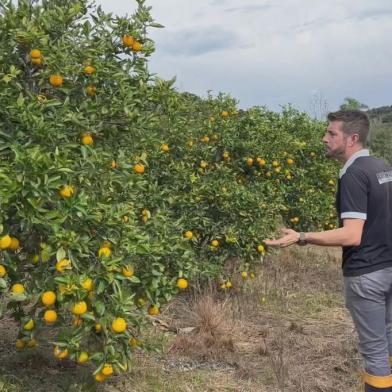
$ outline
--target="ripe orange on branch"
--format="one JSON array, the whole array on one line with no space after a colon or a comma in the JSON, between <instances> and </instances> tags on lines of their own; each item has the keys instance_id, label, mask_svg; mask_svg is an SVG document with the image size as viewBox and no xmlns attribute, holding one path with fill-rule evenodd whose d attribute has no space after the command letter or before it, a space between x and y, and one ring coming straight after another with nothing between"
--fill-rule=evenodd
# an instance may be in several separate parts
<instances>
[{"instance_id":1,"label":"ripe orange on branch","mask_svg":"<svg viewBox=\"0 0 392 392\"><path fill-rule=\"evenodd\" d=\"M111 249L109 247L105 246L103 247L101 247L98 252L98 256L101 257L109 257L111 254Z\"/></svg>"},{"instance_id":2,"label":"ripe orange on branch","mask_svg":"<svg viewBox=\"0 0 392 392\"><path fill-rule=\"evenodd\" d=\"M113 320L111 325L112 329L115 333L121 333L125 331L127 327L127 324L124 318L119 317Z\"/></svg>"},{"instance_id":3,"label":"ripe orange on branch","mask_svg":"<svg viewBox=\"0 0 392 392\"><path fill-rule=\"evenodd\" d=\"M56 301L56 294L52 291L47 291L42 294L41 299L42 303L46 306L50 306L53 305Z\"/></svg>"},{"instance_id":4,"label":"ripe orange on branch","mask_svg":"<svg viewBox=\"0 0 392 392\"><path fill-rule=\"evenodd\" d=\"M135 164L133 168L134 172L138 174L143 174L145 172L145 168L143 164L137 163L139 164Z\"/></svg>"},{"instance_id":5,"label":"ripe orange on branch","mask_svg":"<svg viewBox=\"0 0 392 392\"><path fill-rule=\"evenodd\" d=\"M97 88L95 86L91 85L90 85L86 87L86 94L91 97L95 96L96 94Z\"/></svg>"},{"instance_id":6,"label":"ripe orange on branch","mask_svg":"<svg viewBox=\"0 0 392 392\"><path fill-rule=\"evenodd\" d=\"M30 57L33 58L40 58L41 56L41 51L38 49L32 49L30 52Z\"/></svg>"},{"instance_id":7,"label":"ripe orange on branch","mask_svg":"<svg viewBox=\"0 0 392 392\"><path fill-rule=\"evenodd\" d=\"M57 272L62 272L66 269L71 269L72 267L71 261L69 259L65 259L65 258L57 262L55 267L56 267Z\"/></svg>"},{"instance_id":8,"label":"ripe orange on branch","mask_svg":"<svg viewBox=\"0 0 392 392\"><path fill-rule=\"evenodd\" d=\"M133 37L128 35L124 35L122 39L122 42L124 46L128 47L132 47L132 45L133 45L135 41Z\"/></svg>"},{"instance_id":9,"label":"ripe orange on branch","mask_svg":"<svg viewBox=\"0 0 392 392\"><path fill-rule=\"evenodd\" d=\"M10 247L12 243L12 238L8 235L6 235L0 238L0 249L4 250Z\"/></svg>"},{"instance_id":10,"label":"ripe orange on branch","mask_svg":"<svg viewBox=\"0 0 392 392\"><path fill-rule=\"evenodd\" d=\"M184 233L184 237L188 239L192 239L193 237L193 232L191 231L187 231Z\"/></svg>"},{"instance_id":11,"label":"ripe orange on branch","mask_svg":"<svg viewBox=\"0 0 392 392\"><path fill-rule=\"evenodd\" d=\"M47 325L49 325L54 324L57 320L57 312L53 310L46 310L44 314L44 319Z\"/></svg>"},{"instance_id":12,"label":"ripe orange on branch","mask_svg":"<svg viewBox=\"0 0 392 392\"><path fill-rule=\"evenodd\" d=\"M160 310L158 306L156 305L150 305L150 308L149 306L148 311L149 315L150 315L154 316L159 314L160 312Z\"/></svg>"},{"instance_id":13,"label":"ripe orange on branch","mask_svg":"<svg viewBox=\"0 0 392 392\"><path fill-rule=\"evenodd\" d=\"M82 301L75 303L73 307L72 308L72 313L76 315L81 315L87 312L87 305L85 301Z\"/></svg>"},{"instance_id":14,"label":"ripe orange on branch","mask_svg":"<svg viewBox=\"0 0 392 392\"><path fill-rule=\"evenodd\" d=\"M65 185L60 189L59 193L61 197L65 198L69 198L74 195L75 190L73 186L67 185Z\"/></svg>"},{"instance_id":15,"label":"ripe orange on branch","mask_svg":"<svg viewBox=\"0 0 392 392\"><path fill-rule=\"evenodd\" d=\"M89 134L86 134L82 135L82 144L85 145L92 145L93 143L93 137Z\"/></svg>"},{"instance_id":16,"label":"ripe orange on branch","mask_svg":"<svg viewBox=\"0 0 392 392\"><path fill-rule=\"evenodd\" d=\"M14 237L11 237L11 243L9 247L9 249L14 250L18 250L20 246L20 243L18 239Z\"/></svg>"},{"instance_id":17,"label":"ripe orange on branch","mask_svg":"<svg viewBox=\"0 0 392 392\"><path fill-rule=\"evenodd\" d=\"M54 87L61 87L63 84L64 80L62 76L60 75L51 75L49 79L49 83Z\"/></svg>"},{"instance_id":18,"label":"ripe orange on branch","mask_svg":"<svg viewBox=\"0 0 392 392\"><path fill-rule=\"evenodd\" d=\"M177 287L182 290L187 288L188 286L188 281L184 278L179 278L177 281Z\"/></svg>"},{"instance_id":19,"label":"ripe orange on branch","mask_svg":"<svg viewBox=\"0 0 392 392\"><path fill-rule=\"evenodd\" d=\"M96 70L96 68L90 65L87 65L84 69L84 73L88 75L89 75L95 72Z\"/></svg>"},{"instance_id":20,"label":"ripe orange on branch","mask_svg":"<svg viewBox=\"0 0 392 392\"><path fill-rule=\"evenodd\" d=\"M24 288L23 284L17 283L15 283L11 288L12 293L17 294L23 294L25 292L25 288Z\"/></svg>"},{"instance_id":21,"label":"ripe orange on branch","mask_svg":"<svg viewBox=\"0 0 392 392\"><path fill-rule=\"evenodd\" d=\"M134 52L138 52L142 50L143 47L141 43L137 41L135 41L132 45L132 49Z\"/></svg>"},{"instance_id":22,"label":"ripe orange on branch","mask_svg":"<svg viewBox=\"0 0 392 392\"><path fill-rule=\"evenodd\" d=\"M59 346L55 346L54 349L54 356L59 359L64 359L68 357L69 356L69 352L67 348L60 348Z\"/></svg>"},{"instance_id":23,"label":"ripe orange on branch","mask_svg":"<svg viewBox=\"0 0 392 392\"><path fill-rule=\"evenodd\" d=\"M7 272L6 268L2 265L0 265L0 278L3 278L7 273Z\"/></svg>"}]
</instances>

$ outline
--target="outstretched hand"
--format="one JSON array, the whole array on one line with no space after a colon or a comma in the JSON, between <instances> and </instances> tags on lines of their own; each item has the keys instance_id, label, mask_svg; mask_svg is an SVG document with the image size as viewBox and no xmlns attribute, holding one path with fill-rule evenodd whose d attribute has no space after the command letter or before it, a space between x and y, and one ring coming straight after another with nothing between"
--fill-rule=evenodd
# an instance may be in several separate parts
<instances>
[{"instance_id":1,"label":"outstretched hand","mask_svg":"<svg viewBox=\"0 0 392 392\"><path fill-rule=\"evenodd\" d=\"M266 245L270 246L281 247L286 247L298 242L299 238L299 233L294 230L286 228L282 228L281 231L283 234L282 238L276 239L266 239L263 241Z\"/></svg>"}]
</instances>

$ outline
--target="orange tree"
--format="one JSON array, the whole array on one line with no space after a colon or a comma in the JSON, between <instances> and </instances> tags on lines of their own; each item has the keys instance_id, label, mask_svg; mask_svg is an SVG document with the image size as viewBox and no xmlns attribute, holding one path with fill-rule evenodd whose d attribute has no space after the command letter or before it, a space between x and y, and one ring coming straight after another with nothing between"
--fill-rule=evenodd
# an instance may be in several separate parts
<instances>
[{"instance_id":1,"label":"orange tree","mask_svg":"<svg viewBox=\"0 0 392 392\"><path fill-rule=\"evenodd\" d=\"M244 273L267 252L261 240L271 234L283 217L284 224L305 229L332 228L336 223L331 209L336 166L323 160L321 139L324 125L311 121L306 115L288 107L279 114L257 107L244 111L237 109L237 101L223 94L205 99L173 90L173 81L152 78L148 71L148 57L153 53L154 45L147 35L148 28L156 27L143 0L138 0L138 10L129 18L115 17L91 6L87 1L21 1L16 6L11 2L2 5L0 29L0 210L0 286L3 312L11 312L20 325L17 348L33 347L47 335L58 359L70 358L81 364L92 361L97 382L112 374L127 369L146 314L157 315L161 306L196 277L229 279L221 274L221 268L227 258L235 255L244 260Z\"/></svg>"}]
</instances>

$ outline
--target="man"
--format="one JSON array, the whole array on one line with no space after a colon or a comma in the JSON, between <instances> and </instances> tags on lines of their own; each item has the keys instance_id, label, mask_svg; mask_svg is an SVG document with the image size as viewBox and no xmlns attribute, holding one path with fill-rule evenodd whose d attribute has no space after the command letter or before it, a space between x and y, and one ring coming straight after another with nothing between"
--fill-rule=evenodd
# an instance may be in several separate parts
<instances>
[{"instance_id":1,"label":"man","mask_svg":"<svg viewBox=\"0 0 392 392\"><path fill-rule=\"evenodd\" d=\"M369 119L365 113L355 110L333 112L328 115L328 126L323 141L326 148L326 157L340 161L344 166L340 172L336 197L336 205L339 221L339 228L330 231L302 233L286 228L282 229L283 235L280 239L265 240L265 245L285 247L297 243L302 246L307 243L324 246L342 246L342 265L344 280L346 305L353 319L359 338L360 351L363 357L365 370L363 376L366 392L387 391L392 392L392 378L390 365L392 361L392 167L382 160L368 155L369 151L364 148L369 130Z\"/></svg>"}]
</instances>

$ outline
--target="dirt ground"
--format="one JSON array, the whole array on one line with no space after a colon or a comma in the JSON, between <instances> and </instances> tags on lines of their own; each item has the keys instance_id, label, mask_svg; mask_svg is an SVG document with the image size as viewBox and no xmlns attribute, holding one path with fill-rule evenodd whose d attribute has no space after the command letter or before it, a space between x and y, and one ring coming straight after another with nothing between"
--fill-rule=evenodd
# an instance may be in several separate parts
<instances>
[{"instance_id":1,"label":"dirt ground","mask_svg":"<svg viewBox=\"0 0 392 392\"><path fill-rule=\"evenodd\" d=\"M327 250L315 247L291 248L267 257L255 271L255 279L242 282L238 270L233 277L233 289L223 292L216 290L215 286L194 288L170 303L158 318L151 318L151 326L145 339L149 346L157 347L157 352L140 352L135 355L133 366L127 374L114 376L102 385L96 385L91 379L91 369L56 360L48 347L42 346L17 353L14 348L17 330L11 319L1 319L0 324L0 392L43 391L95 391L116 392L174 391L321 392L356 392L361 390L359 373L361 366L354 329L343 303L339 250L332 248Z\"/></svg>"}]
</instances>

